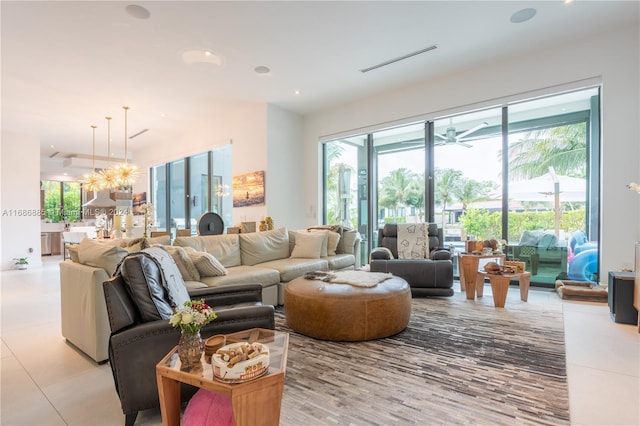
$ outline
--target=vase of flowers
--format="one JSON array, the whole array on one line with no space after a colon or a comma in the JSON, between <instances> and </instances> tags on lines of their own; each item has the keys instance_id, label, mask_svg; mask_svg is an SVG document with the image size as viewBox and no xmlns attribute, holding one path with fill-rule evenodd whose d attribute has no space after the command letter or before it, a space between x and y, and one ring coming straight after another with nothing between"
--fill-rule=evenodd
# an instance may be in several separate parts
<instances>
[{"instance_id":1,"label":"vase of flowers","mask_svg":"<svg viewBox=\"0 0 640 426\"><path fill-rule=\"evenodd\" d=\"M180 327L181 331L181 336L178 345L178 353L181 363L181 369L185 371L195 372L202 371L202 366L201 359L204 348L203 342L200 333L202 327L212 321L217 317L213 309L202 300L196 301L186 301L183 306L176 309L170 319L170 324L174 327Z\"/></svg>"},{"instance_id":2,"label":"vase of flowers","mask_svg":"<svg viewBox=\"0 0 640 426\"><path fill-rule=\"evenodd\" d=\"M140 210L142 213L144 218L144 222L143 237L146 238L148 233L149 226L152 226L154 222L154 206L150 203L145 203L140 206Z\"/></svg>"}]
</instances>

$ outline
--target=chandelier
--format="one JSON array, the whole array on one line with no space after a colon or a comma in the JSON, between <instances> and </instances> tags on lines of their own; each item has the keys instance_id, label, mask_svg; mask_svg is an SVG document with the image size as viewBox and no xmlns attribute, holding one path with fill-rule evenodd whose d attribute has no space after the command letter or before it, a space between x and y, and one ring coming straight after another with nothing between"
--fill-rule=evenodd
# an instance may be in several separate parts
<instances>
[{"instance_id":1,"label":"chandelier","mask_svg":"<svg viewBox=\"0 0 640 426\"><path fill-rule=\"evenodd\" d=\"M127 120L128 106L123 106L124 112L124 135L125 155L124 162L105 168L98 172L95 170L95 130L96 126L92 126L94 132L93 139L93 172L84 176L83 183L88 191L98 191L102 190L117 191L131 191L134 183L139 174L138 168L134 165L128 162L128 147ZM111 140L110 131L110 122L112 117L107 116L107 140L108 144L107 161L111 162L111 151L110 144Z\"/></svg>"}]
</instances>

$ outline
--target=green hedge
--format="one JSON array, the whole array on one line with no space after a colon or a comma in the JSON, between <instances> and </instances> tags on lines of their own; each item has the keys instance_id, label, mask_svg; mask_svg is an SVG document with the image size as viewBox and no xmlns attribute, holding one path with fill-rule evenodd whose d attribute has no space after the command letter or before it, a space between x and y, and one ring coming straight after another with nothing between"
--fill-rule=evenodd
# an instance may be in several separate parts
<instances>
[{"instance_id":1,"label":"green hedge","mask_svg":"<svg viewBox=\"0 0 640 426\"><path fill-rule=\"evenodd\" d=\"M474 209L470 208L460 218L460 222L468 235L473 235L478 239L489 239L494 238L499 239L502 234L502 229L501 225L502 217L502 212L490 212L486 210ZM524 231L537 230L555 230L555 213L552 211L544 211L542 212L510 212L508 220L509 226L509 236L511 240L518 239ZM576 231L585 229L586 211L583 209L563 212L561 222L560 229L565 231L568 235Z\"/></svg>"}]
</instances>

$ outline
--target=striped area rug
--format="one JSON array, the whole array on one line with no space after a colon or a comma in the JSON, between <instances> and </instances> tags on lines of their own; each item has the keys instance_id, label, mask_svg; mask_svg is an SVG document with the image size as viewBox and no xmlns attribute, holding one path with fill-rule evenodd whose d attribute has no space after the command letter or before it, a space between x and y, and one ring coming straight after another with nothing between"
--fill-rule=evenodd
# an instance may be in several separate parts
<instances>
[{"instance_id":1,"label":"striped area rug","mask_svg":"<svg viewBox=\"0 0 640 426\"><path fill-rule=\"evenodd\" d=\"M489 425L557 425L570 424L565 355L562 308L560 304L523 303L516 297L507 299L506 309L495 309L490 295L476 301L467 301L463 294L457 293L454 297L441 299L422 298L413 300L411 321L407 329L395 336L374 341L350 343L321 341L295 333L287 327L283 307L276 309L276 329L290 333L287 370L280 425L451 425L466 424Z\"/></svg>"}]
</instances>

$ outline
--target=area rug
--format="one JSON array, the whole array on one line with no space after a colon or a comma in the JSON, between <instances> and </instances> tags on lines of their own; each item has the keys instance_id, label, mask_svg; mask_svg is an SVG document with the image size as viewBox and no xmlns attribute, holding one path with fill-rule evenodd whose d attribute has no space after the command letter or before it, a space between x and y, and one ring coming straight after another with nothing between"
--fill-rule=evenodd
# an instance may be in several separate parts
<instances>
[{"instance_id":1,"label":"area rug","mask_svg":"<svg viewBox=\"0 0 640 426\"><path fill-rule=\"evenodd\" d=\"M467 424L490 425L553 425L570 424L562 309L559 303L533 304L509 298L505 309L494 308L491 296L468 302L462 294L456 293L455 297L440 299L413 299L411 320L406 330L392 337L366 342L335 342L321 341L295 333L287 327L283 307L276 309L276 329L290 333L287 369L280 425L450 425Z\"/></svg>"}]
</instances>

